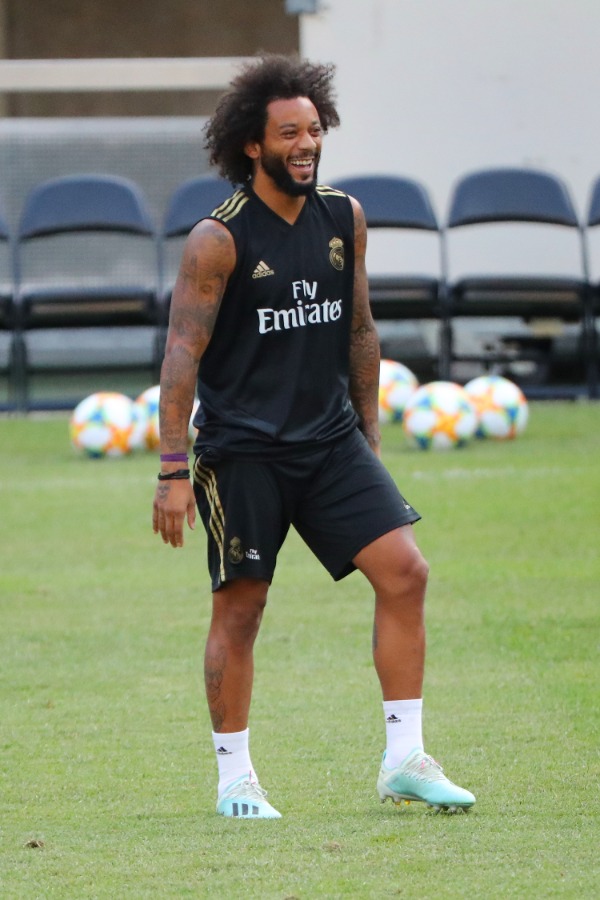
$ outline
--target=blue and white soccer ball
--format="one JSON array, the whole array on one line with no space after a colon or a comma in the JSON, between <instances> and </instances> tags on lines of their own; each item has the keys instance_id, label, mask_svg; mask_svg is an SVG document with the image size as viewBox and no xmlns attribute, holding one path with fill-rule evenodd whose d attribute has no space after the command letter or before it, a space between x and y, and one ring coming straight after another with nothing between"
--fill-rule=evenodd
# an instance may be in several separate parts
<instances>
[{"instance_id":1,"label":"blue and white soccer ball","mask_svg":"<svg viewBox=\"0 0 600 900\"><path fill-rule=\"evenodd\" d=\"M380 363L379 398L379 423L401 422L407 401L417 388L419 383L414 373L403 364L392 360L382 359Z\"/></svg>"},{"instance_id":2,"label":"blue and white soccer ball","mask_svg":"<svg viewBox=\"0 0 600 900\"><path fill-rule=\"evenodd\" d=\"M483 438L488 437L501 440L512 439L523 433L528 421L529 413L527 401L521 389L514 383L505 377L497 375L483 375L473 379L465 384L465 389L474 405L478 416L476 435Z\"/></svg>"},{"instance_id":3,"label":"blue and white soccer ball","mask_svg":"<svg viewBox=\"0 0 600 900\"><path fill-rule=\"evenodd\" d=\"M463 446L474 436L477 426L477 416L475 408L466 391L458 384L446 381L434 381L418 388L409 399L404 410L403 428L410 441L421 449L447 449Z\"/></svg>"}]
</instances>

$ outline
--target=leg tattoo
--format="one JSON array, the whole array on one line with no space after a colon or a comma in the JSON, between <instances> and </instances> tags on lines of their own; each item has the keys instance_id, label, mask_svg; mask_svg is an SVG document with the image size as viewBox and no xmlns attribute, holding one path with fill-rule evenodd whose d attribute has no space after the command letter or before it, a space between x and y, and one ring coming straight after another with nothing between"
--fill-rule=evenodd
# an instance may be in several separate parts
<instances>
[{"instance_id":1,"label":"leg tattoo","mask_svg":"<svg viewBox=\"0 0 600 900\"><path fill-rule=\"evenodd\" d=\"M204 671L206 694L214 732L218 732L222 726L226 713L225 703L221 695L221 688L223 681L226 662L226 653L224 649L220 649L216 654L206 655L205 660Z\"/></svg>"}]
</instances>

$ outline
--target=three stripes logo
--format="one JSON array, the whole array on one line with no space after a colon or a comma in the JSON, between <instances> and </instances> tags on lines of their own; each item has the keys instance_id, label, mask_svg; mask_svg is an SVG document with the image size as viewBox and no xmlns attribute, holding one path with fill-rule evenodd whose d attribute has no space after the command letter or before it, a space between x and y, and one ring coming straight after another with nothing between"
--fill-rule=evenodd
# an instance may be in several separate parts
<instances>
[{"instance_id":1,"label":"three stripes logo","mask_svg":"<svg viewBox=\"0 0 600 900\"><path fill-rule=\"evenodd\" d=\"M256 267L252 275L252 279L256 279L276 274L275 273L274 270L268 266L268 264L261 260Z\"/></svg>"},{"instance_id":2,"label":"three stripes logo","mask_svg":"<svg viewBox=\"0 0 600 900\"><path fill-rule=\"evenodd\" d=\"M253 804L233 802L232 805L232 813L233 817L248 816L248 815L257 816L259 815L259 807Z\"/></svg>"},{"instance_id":3,"label":"three stripes logo","mask_svg":"<svg viewBox=\"0 0 600 900\"><path fill-rule=\"evenodd\" d=\"M228 222L238 214L242 208L248 201L249 197L242 191L238 190L229 198L225 201L212 212L211 216L224 222Z\"/></svg>"},{"instance_id":4,"label":"three stripes logo","mask_svg":"<svg viewBox=\"0 0 600 900\"><path fill-rule=\"evenodd\" d=\"M386 718L386 722L389 724L400 724L402 720L393 713Z\"/></svg>"}]
</instances>

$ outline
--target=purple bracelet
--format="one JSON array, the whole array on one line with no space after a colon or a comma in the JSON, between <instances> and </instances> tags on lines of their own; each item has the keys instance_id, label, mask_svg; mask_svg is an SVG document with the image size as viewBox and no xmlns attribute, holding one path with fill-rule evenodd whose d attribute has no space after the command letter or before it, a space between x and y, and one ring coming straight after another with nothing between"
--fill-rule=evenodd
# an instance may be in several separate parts
<instances>
[{"instance_id":1,"label":"purple bracelet","mask_svg":"<svg viewBox=\"0 0 600 900\"><path fill-rule=\"evenodd\" d=\"M160 454L160 462L188 462L188 457L187 453L166 453L164 454Z\"/></svg>"}]
</instances>

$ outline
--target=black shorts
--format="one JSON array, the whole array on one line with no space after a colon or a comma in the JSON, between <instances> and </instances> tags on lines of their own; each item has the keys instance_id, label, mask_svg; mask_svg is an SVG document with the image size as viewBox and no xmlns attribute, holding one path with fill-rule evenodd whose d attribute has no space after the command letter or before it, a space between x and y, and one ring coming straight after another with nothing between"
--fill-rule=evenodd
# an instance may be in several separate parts
<instances>
[{"instance_id":1,"label":"black shorts","mask_svg":"<svg viewBox=\"0 0 600 900\"><path fill-rule=\"evenodd\" d=\"M401 495L388 471L372 451L360 431L354 431L350 435L323 448L286 459L263 461L227 458L214 460L212 453L198 456L194 468L194 487L197 504L208 536L208 561L213 590L217 590L226 582L243 576L272 582L279 551L291 524L334 579L339 580L355 569L352 559L368 544L397 527L420 520L420 516Z\"/></svg>"}]
</instances>

